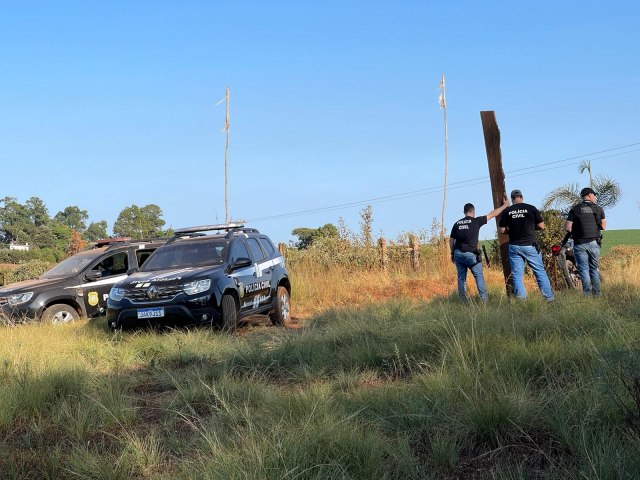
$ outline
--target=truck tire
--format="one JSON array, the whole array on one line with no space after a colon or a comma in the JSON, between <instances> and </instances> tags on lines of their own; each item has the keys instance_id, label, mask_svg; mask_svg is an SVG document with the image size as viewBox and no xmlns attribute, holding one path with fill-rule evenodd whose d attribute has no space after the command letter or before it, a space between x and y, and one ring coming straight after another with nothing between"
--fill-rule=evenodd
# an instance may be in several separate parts
<instances>
[{"instance_id":1,"label":"truck tire","mask_svg":"<svg viewBox=\"0 0 640 480\"><path fill-rule=\"evenodd\" d=\"M42 316L42 320L54 324L62 324L72 322L79 319L79 315L77 311L72 307L68 305L64 304L57 304L49 307L45 310Z\"/></svg>"},{"instance_id":2,"label":"truck tire","mask_svg":"<svg viewBox=\"0 0 640 480\"><path fill-rule=\"evenodd\" d=\"M286 325L290 319L290 298L288 290L283 286L278 286L274 309L269 315L273 325L280 326Z\"/></svg>"},{"instance_id":3,"label":"truck tire","mask_svg":"<svg viewBox=\"0 0 640 480\"><path fill-rule=\"evenodd\" d=\"M221 305L222 327L223 331L229 333L234 333L237 327L238 307L237 302L233 296L229 294L225 294L222 298Z\"/></svg>"}]
</instances>

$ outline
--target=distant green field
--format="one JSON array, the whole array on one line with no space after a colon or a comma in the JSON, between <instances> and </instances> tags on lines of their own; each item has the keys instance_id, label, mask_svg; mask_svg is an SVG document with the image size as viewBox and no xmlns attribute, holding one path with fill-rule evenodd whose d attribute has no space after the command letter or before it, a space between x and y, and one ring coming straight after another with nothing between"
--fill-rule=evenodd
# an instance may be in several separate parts
<instances>
[{"instance_id":1,"label":"distant green field","mask_svg":"<svg viewBox=\"0 0 640 480\"><path fill-rule=\"evenodd\" d=\"M640 229L630 229L628 230L608 230L603 233L604 240L601 253L604 255L608 253L613 246L622 245L640 245Z\"/></svg>"},{"instance_id":2,"label":"distant green field","mask_svg":"<svg viewBox=\"0 0 640 480\"><path fill-rule=\"evenodd\" d=\"M607 230L603 233L604 239L601 254L605 255L610 252L611 248L618 245L640 245L640 229L628 229L626 230ZM487 249L493 240L482 240L480 243L485 245Z\"/></svg>"}]
</instances>

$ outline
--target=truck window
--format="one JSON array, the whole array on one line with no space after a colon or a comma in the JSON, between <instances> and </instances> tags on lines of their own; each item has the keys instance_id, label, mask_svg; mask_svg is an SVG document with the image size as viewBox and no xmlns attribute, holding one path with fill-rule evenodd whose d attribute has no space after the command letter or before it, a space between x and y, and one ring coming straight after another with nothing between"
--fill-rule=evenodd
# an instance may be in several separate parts
<instances>
[{"instance_id":1,"label":"truck window","mask_svg":"<svg viewBox=\"0 0 640 480\"><path fill-rule=\"evenodd\" d=\"M232 264L239 258L251 258L244 243L241 239L239 239L233 242L232 242L229 253L229 263Z\"/></svg>"},{"instance_id":2,"label":"truck window","mask_svg":"<svg viewBox=\"0 0 640 480\"><path fill-rule=\"evenodd\" d=\"M107 256L102 260L92 269L101 272L103 278L104 277L115 275L121 275L126 273L128 269L128 256L126 251Z\"/></svg>"},{"instance_id":3,"label":"truck window","mask_svg":"<svg viewBox=\"0 0 640 480\"><path fill-rule=\"evenodd\" d=\"M259 237L260 241L260 243L265 251L266 251L268 256L272 256L275 252L275 248L269 239L265 237Z\"/></svg>"},{"instance_id":4,"label":"truck window","mask_svg":"<svg viewBox=\"0 0 640 480\"><path fill-rule=\"evenodd\" d=\"M138 267L142 266L143 264L151 254L154 250L138 250L135 252L138 265Z\"/></svg>"},{"instance_id":5,"label":"truck window","mask_svg":"<svg viewBox=\"0 0 640 480\"><path fill-rule=\"evenodd\" d=\"M247 241L249 249L251 252L254 262L257 262L265 258L264 252L262 250L258 242L255 238L248 238Z\"/></svg>"}]
</instances>

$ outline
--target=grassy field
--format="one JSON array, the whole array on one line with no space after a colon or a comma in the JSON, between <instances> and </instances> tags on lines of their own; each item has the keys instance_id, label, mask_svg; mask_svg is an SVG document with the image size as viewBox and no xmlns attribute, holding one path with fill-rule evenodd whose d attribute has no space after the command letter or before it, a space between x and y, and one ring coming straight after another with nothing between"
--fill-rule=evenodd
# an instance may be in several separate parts
<instances>
[{"instance_id":1,"label":"grassy field","mask_svg":"<svg viewBox=\"0 0 640 480\"><path fill-rule=\"evenodd\" d=\"M606 281L601 299L583 298L578 292L558 292L556 302L547 305L533 288L527 302L512 302L504 296L499 271L487 270L491 296L489 305L461 305L455 295L454 267L445 260L415 274L401 272L291 269L299 318L295 328L280 329L257 320L232 337L209 328L109 333L103 318L61 326L33 323L0 329L0 479L409 479L640 478L640 248L617 247L603 265Z\"/></svg>"},{"instance_id":2,"label":"grassy field","mask_svg":"<svg viewBox=\"0 0 640 480\"><path fill-rule=\"evenodd\" d=\"M628 230L608 230L603 232L604 238L602 249L601 252L603 256L609 253L613 247L623 245L640 245L640 229L630 229Z\"/></svg>"}]
</instances>

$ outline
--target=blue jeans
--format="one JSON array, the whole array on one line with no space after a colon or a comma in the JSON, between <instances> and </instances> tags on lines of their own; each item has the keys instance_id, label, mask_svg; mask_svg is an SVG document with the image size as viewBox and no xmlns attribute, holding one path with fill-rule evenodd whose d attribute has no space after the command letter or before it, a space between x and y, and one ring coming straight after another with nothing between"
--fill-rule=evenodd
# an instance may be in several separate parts
<instances>
[{"instance_id":1,"label":"blue jeans","mask_svg":"<svg viewBox=\"0 0 640 480\"><path fill-rule=\"evenodd\" d=\"M475 279L479 295L483 302L488 302L488 294L483 275L482 263L478 261L476 255L470 252L463 252L459 250L454 250L454 262L457 268L458 284L458 289L459 295L463 302L467 301L466 288L467 270L470 269L472 274Z\"/></svg>"},{"instance_id":2,"label":"blue jeans","mask_svg":"<svg viewBox=\"0 0 640 480\"><path fill-rule=\"evenodd\" d=\"M592 295L600 295L601 288L600 285L600 276L598 271L600 248L595 240L588 243L576 245L573 248L576 264L581 280L584 295L594 294Z\"/></svg>"},{"instance_id":3,"label":"blue jeans","mask_svg":"<svg viewBox=\"0 0 640 480\"><path fill-rule=\"evenodd\" d=\"M509 244L509 258L513 280L514 293L517 298L523 299L527 297L527 292L523 282L525 262L529 265L535 277L538 286L544 298L550 301L554 299L554 295L551 289L551 285L543 265L542 256L533 246L523 246Z\"/></svg>"}]
</instances>

